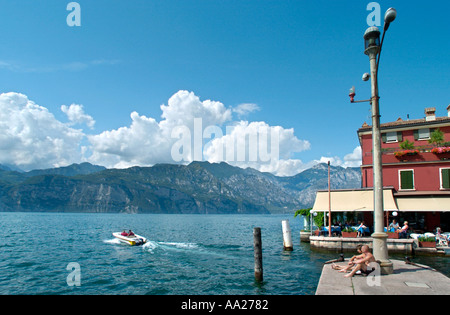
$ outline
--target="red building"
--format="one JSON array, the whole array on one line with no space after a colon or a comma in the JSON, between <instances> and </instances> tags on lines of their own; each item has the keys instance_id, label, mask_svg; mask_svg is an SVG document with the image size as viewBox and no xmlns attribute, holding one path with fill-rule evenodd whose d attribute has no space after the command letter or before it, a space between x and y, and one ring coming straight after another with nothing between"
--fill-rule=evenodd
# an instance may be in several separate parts
<instances>
[{"instance_id":1,"label":"red building","mask_svg":"<svg viewBox=\"0 0 450 315\"><path fill-rule=\"evenodd\" d=\"M447 108L448 117L436 117L436 108L425 108L425 119L403 120L399 117L398 121L381 124L382 143L383 187L393 187L393 195L399 210L398 221L408 220L413 229L426 231L430 231L440 226L445 230L450 230L450 222L449 218L450 208L450 104ZM372 141L372 128L365 123L358 131L358 135L362 150L362 188L373 188ZM373 217L365 213L364 218L370 225L373 221ZM390 221L394 217L389 217Z\"/></svg>"}]
</instances>

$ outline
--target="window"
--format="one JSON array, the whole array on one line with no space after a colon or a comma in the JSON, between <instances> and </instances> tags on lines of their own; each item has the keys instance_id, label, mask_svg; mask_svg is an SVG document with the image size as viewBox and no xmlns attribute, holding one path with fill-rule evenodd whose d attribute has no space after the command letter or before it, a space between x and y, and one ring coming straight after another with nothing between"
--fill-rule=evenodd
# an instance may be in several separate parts
<instances>
[{"instance_id":1,"label":"window","mask_svg":"<svg viewBox=\"0 0 450 315\"><path fill-rule=\"evenodd\" d=\"M426 140L430 139L430 135L432 131L429 129L417 129L419 130L414 130L414 136L415 140Z\"/></svg>"},{"instance_id":2,"label":"window","mask_svg":"<svg viewBox=\"0 0 450 315\"><path fill-rule=\"evenodd\" d=\"M382 136L382 141L385 143L403 142L403 137L402 132L390 132L386 133L383 133Z\"/></svg>"},{"instance_id":3,"label":"window","mask_svg":"<svg viewBox=\"0 0 450 315\"><path fill-rule=\"evenodd\" d=\"M388 143L393 142L397 142L398 140L397 136L397 132L389 132L387 133L386 134L386 142Z\"/></svg>"},{"instance_id":4,"label":"window","mask_svg":"<svg viewBox=\"0 0 450 315\"><path fill-rule=\"evenodd\" d=\"M414 170L400 170L399 173L400 190L413 190L415 189L414 182Z\"/></svg>"},{"instance_id":5,"label":"window","mask_svg":"<svg viewBox=\"0 0 450 315\"><path fill-rule=\"evenodd\" d=\"M450 168L446 168L448 169L440 169L441 189L450 189Z\"/></svg>"}]
</instances>

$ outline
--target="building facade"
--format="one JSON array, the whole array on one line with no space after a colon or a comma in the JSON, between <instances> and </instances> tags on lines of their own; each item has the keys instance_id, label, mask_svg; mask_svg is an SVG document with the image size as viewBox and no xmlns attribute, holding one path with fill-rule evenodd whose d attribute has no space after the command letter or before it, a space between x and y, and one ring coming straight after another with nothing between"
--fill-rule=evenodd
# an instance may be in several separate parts
<instances>
[{"instance_id":1,"label":"building facade","mask_svg":"<svg viewBox=\"0 0 450 315\"><path fill-rule=\"evenodd\" d=\"M436 117L436 108L426 108L424 119L404 120L400 118L394 122L381 124L382 143L383 187L393 187L393 193L399 209L399 221L407 220L412 223L412 227L418 230L432 230L439 226L446 230L450 230L449 221L450 201L450 104L447 108L448 116L444 117ZM372 127L365 124L357 131L362 151L362 188L373 188L372 141ZM373 219L368 215L363 218L370 223ZM390 217L387 221L394 218Z\"/></svg>"}]
</instances>

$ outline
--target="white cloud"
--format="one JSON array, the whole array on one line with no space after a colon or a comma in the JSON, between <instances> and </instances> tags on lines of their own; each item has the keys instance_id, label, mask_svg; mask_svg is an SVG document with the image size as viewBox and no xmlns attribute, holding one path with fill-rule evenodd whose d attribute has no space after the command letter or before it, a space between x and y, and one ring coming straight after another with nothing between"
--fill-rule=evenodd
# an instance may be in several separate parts
<instances>
[{"instance_id":1,"label":"white cloud","mask_svg":"<svg viewBox=\"0 0 450 315\"><path fill-rule=\"evenodd\" d=\"M173 127L182 125L186 126L192 130L195 118L201 118L204 126L216 125L220 126L232 119L232 113L231 109L227 109L222 103L210 100L200 101L199 97L192 92L180 90L171 97L168 102L168 105L161 105L162 115L163 120L159 123L161 130L170 136Z\"/></svg>"},{"instance_id":2,"label":"white cloud","mask_svg":"<svg viewBox=\"0 0 450 315\"><path fill-rule=\"evenodd\" d=\"M148 118L145 116L140 116L136 111L130 115L132 120L131 126L127 127L122 127L116 130L106 131L96 135L88 136L93 154L89 159L91 162L100 164L109 167L124 168L134 166L149 166L157 163L170 161L170 143L165 140L169 140L163 136L159 124L152 118Z\"/></svg>"},{"instance_id":3,"label":"white cloud","mask_svg":"<svg viewBox=\"0 0 450 315\"><path fill-rule=\"evenodd\" d=\"M301 140L296 137L293 129L288 129L278 126L271 126L264 122L255 122L241 121L231 128L227 128L227 133L221 137L214 138L205 149L204 156L205 160L212 162L220 162L224 161L230 164L241 167L251 167L264 172L270 172L282 176L295 175L298 170L303 169L303 161L291 159L294 153L305 151L310 149L310 143L306 140Z\"/></svg>"},{"instance_id":4,"label":"white cloud","mask_svg":"<svg viewBox=\"0 0 450 315\"><path fill-rule=\"evenodd\" d=\"M83 105L73 104L69 106L63 105L61 107L61 111L62 111L66 114L68 118L72 123L73 124L86 124L89 128L93 129L94 125L95 125L95 121L91 116L84 113L84 110Z\"/></svg>"},{"instance_id":5,"label":"white cloud","mask_svg":"<svg viewBox=\"0 0 450 315\"><path fill-rule=\"evenodd\" d=\"M344 160L337 156L333 157L321 157L320 159L315 162L320 163L328 163L329 160L331 164L331 165L345 167L345 168L350 167L358 167L361 165L362 161L362 153L360 145L353 150L353 152L348 154L344 156Z\"/></svg>"},{"instance_id":6,"label":"white cloud","mask_svg":"<svg viewBox=\"0 0 450 315\"><path fill-rule=\"evenodd\" d=\"M128 127L123 127L116 130L106 131L98 135L87 136L92 146L93 154L90 161L110 167L127 167L137 165L144 166L153 165L157 163L175 163L171 154L171 149L176 140L171 137L173 129L179 126L184 126L193 132L195 118L201 118L203 127L214 125L220 126L231 120L232 114L231 110L226 108L222 103L209 100L201 101L194 93L182 90L174 94L169 100L167 105L161 105L163 119L158 123L155 119L141 116L136 112L131 113L132 124Z\"/></svg>"},{"instance_id":7,"label":"white cloud","mask_svg":"<svg viewBox=\"0 0 450 315\"><path fill-rule=\"evenodd\" d=\"M317 164L315 160L305 163L298 159L288 159L286 160L279 160L272 163L268 166L263 166L259 171L273 173L274 175L286 177L287 176L293 176L298 174L312 167Z\"/></svg>"},{"instance_id":8,"label":"white cloud","mask_svg":"<svg viewBox=\"0 0 450 315\"><path fill-rule=\"evenodd\" d=\"M161 105L162 119L159 123L152 118L141 116L135 112L131 114L132 121L131 126L104 132L98 135L88 136L93 154L89 160L110 167L126 167L134 165L152 165L158 163L175 163L180 161L172 156L172 149L180 138L172 138L172 132L177 128L181 127L188 132L187 145L182 147L179 151L183 151L185 163L195 160L201 159L211 162L220 162L224 161L240 167L253 167L259 170L268 171L281 174L289 174L288 165L294 165L296 170L302 168L302 161L290 160L295 153L310 149L310 143L305 140L301 140L296 137L293 129L288 129L278 126L270 126L264 122L232 121L232 113L238 111L226 107L220 102L208 100L202 101L193 92L179 91L170 98L167 105ZM195 137L206 138L205 133L212 130L214 134L213 140L205 139L199 145L200 154L196 155ZM241 114L257 109L257 106L238 106ZM272 147L272 132L278 136L276 146ZM256 143L249 140L250 135L256 135ZM258 135L267 136L259 140ZM233 152L228 151L230 147L235 148Z\"/></svg>"},{"instance_id":9,"label":"white cloud","mask_svg":"<svg viewBox=\"0 0 450 315\"><path fill-rule=\"evenodd\" d=\"M4 69L13 71L15 67L10 62L2 61L0 59L0 69Z\"/></svg>"},{"instance_id":10,"label":"white cloud","mask_svg":"<svg viewBox=\"0 0 450 315\"><path fill-rule=\"evenodd\" d=\"M83 71L91 67L102 66L112 66L120 63L120 60L95 59L97 60L85 61L72 61L64 63L56 64L41 64L37 66L33 65L30 65L15 61L8 61L0 60L0 69L4 69L15 72L34 73L47 73L63 71L76 72Z\"/></svg>"},{"instance_id":11,"label":"white cloud","mask_svg":"<svg viewBox=\"0 0 450 315\"><path fill-rule=\"evenodd\" d=\"M359 146L355 148L353 152L344 156L344 165L347 167L357 167L361 166L362 162L362 151L361 146Z\"/></svg>"},{"instance_id":12,"label":"white cloud","mask_svg":"<svg viewBox=\"0 0 450 315\"><path fill-rule=\"evenodd\" d=\"M28 99L25 95L11 92L9 93L0 94L0 163L16 165L25 170L29 170L35 168L43 168L67 165L74 162L78 162L82 160L80 148L80 142L84 136L82 131L71 128L57 120L46 108L38 105Z\"/></svg>"},{"instance_id":13,"label":"white cloud","mask_svg":"<svg viewBox=\"0 0 450 315\"><path fill-rule=\"evenodd\" d=\"M179 91L168 100L167 105L161 105L161 121L155 119L135 112L130 113L131 122L129 126L90 135L84 134L82 130L74 129L73 124L85 124L92 129L95 123L94 118L85 113L82 105L74 104L67 106L62 104L61 109L68 117L69 123L61 123L47 109L32 102L25 95L16 93L0 94L0 163L16 165L25 170L61 166L86 161L108 167L123 168L134 166L151 166L158 163L176 163L172 151L179 138L172 138L173 131L181 125L188 133L188 147L182 148L187 157L182 163L188 163L198 158L194 139L200 131L200 159L211 162L225 162L242 168L251 167L263 172L269 172L281 176L292 176L318 163L325 163L330 159L333 165L347 166L359 166L361 162L361 148L357 147L343 158L335 157L325 157L307 162L294 158L295 154L312 149L309 141L300 139L295 135L294 129L289 129L279 126L272 126L262 121L254 122L233 120L233 114L244 115L260 108L255 105L242 104L235 108L227 107L221 102L209 100L202 101L193 92Z\"/></svg>"},{"instance_id":14,"label":"white cloud","mask_svg":"<svg viewBox=\"0 0 450 315\"><path fill-rule=\"evenodd\" d=\"M240 118L249 114L253 112L261 110L260 109L260 108L257 104L251 103L242 103L244 104L240 104L236 107L232 109L233 112L237 114L239 118Z\"/></svg>"},{"instance_id":15,"label":"white cloud","mask_svg":"<svg viewBox=\"0 0 450 315\"><path fill-rule=\"evenodd\" d=\"M342 159L337 156L333 157L322 157L318 160L315 162L319 163L323 163L327 164L329 161L331 165L336 166L342 166Z\"/></svg>"}]
</instances>

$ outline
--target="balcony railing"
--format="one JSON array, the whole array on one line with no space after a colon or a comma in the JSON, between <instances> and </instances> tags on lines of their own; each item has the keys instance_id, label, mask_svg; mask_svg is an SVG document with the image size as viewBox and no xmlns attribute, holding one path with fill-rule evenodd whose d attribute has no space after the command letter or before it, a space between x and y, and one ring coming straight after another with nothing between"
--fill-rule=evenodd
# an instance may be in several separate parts
<instances>
[{"instance_id":1,"label":"balcony railing","mask_svg":"<svg viewBox=\"0 0 450 315\"><path fill-rule=\"evenodd\" d=\"M434 145L424 145L420 146L417 146L412 149L390 148L382 148L383 163L392 163L401 161L404 162L434 161L445 160L450 160L450 146L442 146L438 147ZM364 157L372 157L372 151L363 153ZM365 165L366 163L370 161L366 161Z\"/></svg>"}]
</instances>

